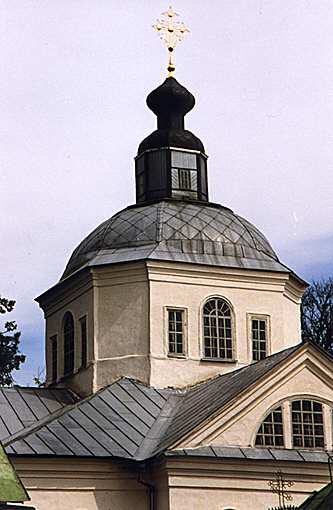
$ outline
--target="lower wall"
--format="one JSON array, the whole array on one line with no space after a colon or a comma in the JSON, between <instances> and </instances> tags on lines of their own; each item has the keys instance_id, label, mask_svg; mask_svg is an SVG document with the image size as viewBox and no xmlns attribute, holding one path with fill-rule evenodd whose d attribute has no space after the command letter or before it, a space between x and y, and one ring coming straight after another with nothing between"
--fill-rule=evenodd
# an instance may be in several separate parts
<instances>
[{"instance_id":1,"label":"lower wall","mask_svg":"<svg viewBox=\"0 0 333 510\"><path fill-rule=\"evenodd\" d=\"M297 505L301 504L314 490L318 490L329 482L328 468L326 464L299 462L287 463L251 461L220 459L212 461L198 458L167 462L169 493L169 510L266 510L279 505L278 496L270 490L269 482L275 480L276 472L281 470L286 480L294 482L293 487L286 489L293 499L292 504Z\"/></svg>"},{"instance_id":2,"label":"lower wall","mask_svg":"<svg viewBox=\"0 0 333 510\"><path fill-rule=\"evenodd\" d=\"M147 489L137 481L137 473L133 470L104 460L70 459L30 459L12 458L15 467L31 499L28 504L33 506L38 510L148 510L148 498Z\"/></svg>"},{"instance_id":3,"label":"lower wall","mask_svg":"<svg viewBox=\"0 0 333 510\"><path fill-rule=\"evenodd\" d=\"M155 510L267 510L278 505L278 496L270 491L269 482L275 479L275 473L280 469L285 478L295 483L288 491L293 498L293 504L298 505L306 499L314 490L318 490L329 482L328 468L326 464L299 462L273 462L196 458L169 459L165 462L162 458L158 463L151 467L150 476L140 478L152 482L156 489ZM101 459L92 460L86 459L44 459L12 458L15 467L31 498L30 504L38 510L149 510L148 488L139 482L137 470L131 466Z\"/></svg>"}]
</instances>

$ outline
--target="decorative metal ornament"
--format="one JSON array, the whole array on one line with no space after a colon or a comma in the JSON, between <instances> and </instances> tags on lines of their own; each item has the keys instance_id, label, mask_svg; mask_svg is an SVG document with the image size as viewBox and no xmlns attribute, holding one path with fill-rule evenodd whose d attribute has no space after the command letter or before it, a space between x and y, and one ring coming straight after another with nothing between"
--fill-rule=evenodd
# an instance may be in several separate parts
<instances>
[{"instance_id":1,"label":"decorative metal ornament","mask_svg":"<svg viewBox=\"0 0 333 510\"><path fill-rule=\"evenodd\" d=\"M173 52L176 46L184 37L189 31L183 22L177 21L174 18L179 15L173 11L172 6L169 6L169 9L161 15L165 18L161 20L157 20L156 24L152 26L157 32L160 36L161 40L164 42L167 47L169 54L169 58L167 70L168 70L168 77L173 76L175 70L175 66L174 61Z\"/></svg>"},{"instance_id":2,"label":"decorative metal ornament","mask_svg":"<svg viewBox=\"0 0 333 510\"><path fill-rule=\"evenodd\" d=\"M270 490L274 493L278 495L279 501L279 507L285 509L285 502L289 502L293 501L293 497L287 492L287 489L293 486L294 482L289 480L285 480L281 471L275 472L275 480L269 481L268 484L270 486Z\"/></svg>"}]
</instances>

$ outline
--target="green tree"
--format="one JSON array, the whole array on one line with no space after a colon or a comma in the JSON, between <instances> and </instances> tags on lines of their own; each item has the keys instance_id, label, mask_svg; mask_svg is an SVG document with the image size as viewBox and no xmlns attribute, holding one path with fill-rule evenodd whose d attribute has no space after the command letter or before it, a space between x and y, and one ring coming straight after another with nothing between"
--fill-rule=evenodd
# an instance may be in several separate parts
<instances>
[{"instance_id":1,"label":"green tree","mask_svg":"<svg viewBox=\"0 0 333 510\"><path fill-rule=\"evenodd\" d=\"M333 277L326 280L320 280L312 282L311 286L306 290L302 299L301 310L302 338L316 343L333 355Z\"/></svg>"},{"instance_id":2,"label":"green tree","mask_svg":"<svg viewBox=\"0 0 333 510\"><path fill-rule=\"evenodd\" d=\"M10 386L13 382L12 371L20 369L20 364L24 362L26 358L23 354L20 353L19 348L20 337L21 333L17 331L17 326L15 321L7 321L4 325L4 331L0 331L0 386ZM0 296L0 314L10 313L14 309L15 301Z\"/></svg>"}]
</instances>

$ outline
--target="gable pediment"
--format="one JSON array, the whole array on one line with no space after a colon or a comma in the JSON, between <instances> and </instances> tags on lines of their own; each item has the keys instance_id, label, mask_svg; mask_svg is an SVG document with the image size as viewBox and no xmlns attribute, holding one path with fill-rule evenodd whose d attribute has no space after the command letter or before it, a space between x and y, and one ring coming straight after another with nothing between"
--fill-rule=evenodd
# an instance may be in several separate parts
<instances>
[{"instance_id":1,"label":"gable pediment","mask_svg":"<svg viewBox=\"0 0 333 510\"><path fill-rule=\"evenodd\" d=\"M301 398L307 398L321 401L329 406L333 406L333 378L332 361L325 355L309 344L305 344L301 348L283 362L270 373L266 374L259 381L245 389L226 405L180 441L175 446L185 448L193 448L206 445L229 446L254 446L256 433L265 417L274 409L286 401Z\"/></svg>"}]
</instances>

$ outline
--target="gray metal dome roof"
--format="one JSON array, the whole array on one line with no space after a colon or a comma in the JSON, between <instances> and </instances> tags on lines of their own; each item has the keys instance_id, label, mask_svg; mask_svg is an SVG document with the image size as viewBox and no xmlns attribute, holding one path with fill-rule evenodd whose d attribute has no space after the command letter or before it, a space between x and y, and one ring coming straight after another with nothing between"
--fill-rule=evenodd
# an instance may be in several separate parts
<instances>
[{"instance_id":1,"label":"gray metal dome roof","mask_svg":"<svg viewBox=\"0 0 333 510\"><path fill-rule=\"evenodd\" d=\"M147 259L197 263L225 267L237 267L276 271L289 271L279 260L266 238L257 228L243 218L235 214L228 208L215 204L166 200L142 206L131 206L121 211L100 225L80 243L71 256L61 280L84 267Z\"/></svg>"}]
</instances>

